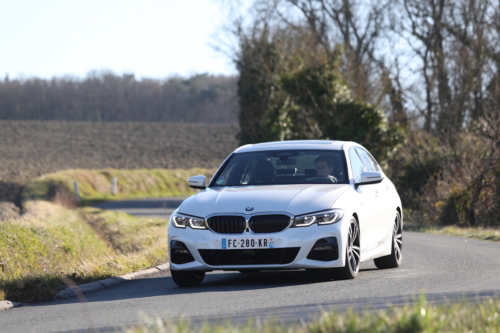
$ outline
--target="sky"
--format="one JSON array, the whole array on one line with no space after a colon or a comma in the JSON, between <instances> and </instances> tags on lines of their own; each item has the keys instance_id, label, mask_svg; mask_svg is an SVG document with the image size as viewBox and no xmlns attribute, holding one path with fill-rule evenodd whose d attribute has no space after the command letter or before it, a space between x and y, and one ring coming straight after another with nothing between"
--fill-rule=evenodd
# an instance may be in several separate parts
<instances>
[{"instance_id":1,"label":"sky","mask_svg":"<svg viewBox=\"0 0 500 333\"><path fill-rule=\"evenodd\" d=\"M110 70L118 74L133 73L138 78L148 77L161 79L175 75L188 76L198 73L223 74L227 75L236 74L236 69L227 56L215 50L212 45L216 42L216 34L221 32L225 13L223 9L224 1L210 0L0 0L0 79L7 75L11 78L26 78L34 76L44 78L58 77L67 75L83 77L91 70Z\"/></svg>"}]
</instances>

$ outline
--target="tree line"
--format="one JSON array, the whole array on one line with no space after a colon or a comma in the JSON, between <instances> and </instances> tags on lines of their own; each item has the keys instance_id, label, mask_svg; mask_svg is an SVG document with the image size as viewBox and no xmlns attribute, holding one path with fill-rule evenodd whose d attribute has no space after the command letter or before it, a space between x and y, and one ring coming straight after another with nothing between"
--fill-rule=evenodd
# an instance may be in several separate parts
<instances>
[{"instance_id":1,"label":"tree line","mask_svg":"<svg viewBox=\"0 0 500 333\"><path fill-rule=\"evenodd\" d=\"M177 122L228 123L236 123L238 118L238 105L236 99L236 76L200 74L187 78L173 77L165 80L147 79L137 80L133 74L118 75L107 71L92 71L85 78L63 77L48 79L33 78L0 80L0 119L7 120L113 121L154 121Z\"/></svg>"}]
</instances>

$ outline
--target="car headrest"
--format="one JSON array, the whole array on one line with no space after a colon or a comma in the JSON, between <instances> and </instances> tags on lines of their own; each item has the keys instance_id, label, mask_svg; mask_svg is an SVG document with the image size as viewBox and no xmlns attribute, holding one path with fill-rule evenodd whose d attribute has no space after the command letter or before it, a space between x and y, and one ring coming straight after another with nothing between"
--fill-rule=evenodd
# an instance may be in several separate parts
<instances>
[{"instance_id":1,"label":"car headrest","mask_svg":"<svg viewBox=\"0 0 500 333\"><path fill-rule=\"evenodd\" d=\"M270 161L263 159L257 161L257 166L254 178L254 183L269 183L273 181L275 176L275 172L274 167Z\"/></svg>"}]
</instances>

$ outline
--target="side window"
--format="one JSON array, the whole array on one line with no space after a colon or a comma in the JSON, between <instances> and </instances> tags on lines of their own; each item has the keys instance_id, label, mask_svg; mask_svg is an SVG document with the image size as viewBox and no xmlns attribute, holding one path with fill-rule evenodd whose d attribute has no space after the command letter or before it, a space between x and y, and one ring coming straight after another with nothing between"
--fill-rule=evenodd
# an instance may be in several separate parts
<instances>
[{"instance_id":1,"label":"side window","mask_svg":"<svg viewBox=\"0 0 500 333\"><path fill-rule=\"evenodd\" d=\"M365 171L365 168L358 155L354 149L351 149L349 152L350 160L354 178L356 183L357 182L361 182L361 173Z\"/></svg>"},{"instance_id":2,"label":"side window","mask_svg":"<svg viewBox=\"0 0 500 333\"><path fill-rule=\"evenodd\" d=\"M355 148L355 149L363 163L363 164L366 168L366 171L378 171L380 170L378 165L376 161L364 150L359 148Z\"/></svg>"}]
</instances>

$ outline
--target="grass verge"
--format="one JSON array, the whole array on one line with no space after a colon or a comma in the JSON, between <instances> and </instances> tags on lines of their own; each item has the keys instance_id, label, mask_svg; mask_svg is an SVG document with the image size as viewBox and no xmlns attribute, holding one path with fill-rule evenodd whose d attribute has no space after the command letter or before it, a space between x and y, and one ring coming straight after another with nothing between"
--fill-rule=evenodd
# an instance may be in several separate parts
<instances>
[{"instance_id":1,"label":"grass verge","mask_svg":"<svg viewBox=\"0 0 500 333\"><path fill-rule=\"evenodd\" d=\"M44 200L57 202L67 206L75 205L73 192L73 182L77 182L80 198L84 204L102 201L120 200L134 198L181 196L193 195L195 191L188 186L187 180L190 176L199 175L205 175L209 179L216 169L192 168L194 169L142 169L130 170L112 169L92 170L78 169L62 171L41 176L26 184L22 196L22 201L37 200ZM116 195L112 195L112 181L113 177L117 178L118 188Z\"/></svg>"},{"instance_id":2,"label":"grass verge","mask_svg":"<svg viewBox=\"0 0 500 333\"><path fill-rule=\"evenodd\" d=\"M431 226L425 226L413 224L405 224L404 229L407 231L412 231L428 233L435 234L456 236L461 237L475 239L492 241L496 242L500 242L500 229L470 228L465 228L454 226L439 227Z\"/></svg>"},{"instance_id":3,"label":"grass verge","mask_svg":"<svg viewBox=\"0 0 500 333\"><path fill-rule=\"evenodd\" d=\"M461 227L452 225L448 226L444 226L426 225L418 222L411 210L405 210L404 215L405 219L404 226L404 231L412 231L426 233L445 235L455 236L467 238L500 242L500 229L476 227Z\"/></svg>"},{"instance_id":4,"label":"grass verge","mask_svg":"<svg viewBox=\"0 0 500 333\"><path fill-rule=\"evenodd\" d=\"M61 281L67 278L78 284L123 274L152 266L168 260L166 238L168 220L132 217L127 214L105 211L89 207L78 209L68 209L55 204L43 201L27 201L25 205L25 214L12 221L0 221L0 300L6 299L17 302L28 303L48 300L56 293L67 286Z\"/></svg>"},{"instance_id":5,"label":"grass verge","mask_svg":"<svg viewBox=\"0 0 500 333\"><path fill-rule=\"evenodd\" d=\"M267 332L300 333L355 332L363 333L392 332L404 333L417 332L489 332L500 332L500 300L489 300L476 303L467 303L436 305L426 303L423 297L416 304L376 311L365 311L361 314L349 310L345 313L325 312L320 316L308 323L304 322L286 325L271 321L263 323L251 321L245 325L233 325L229 323L222 325L207 324L193 325L185 320L165 320L150 318L144 318L144 324L121 330L121 332L133 333L146 332L178 333L205 332L228 333Z\"/></svg>"}]
</instances>

